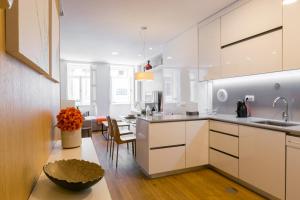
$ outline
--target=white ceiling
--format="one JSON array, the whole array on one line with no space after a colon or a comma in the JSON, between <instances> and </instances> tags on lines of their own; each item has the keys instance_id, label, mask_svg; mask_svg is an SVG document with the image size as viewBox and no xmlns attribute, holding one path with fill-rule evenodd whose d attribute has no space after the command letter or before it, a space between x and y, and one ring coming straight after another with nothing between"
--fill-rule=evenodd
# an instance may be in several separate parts
<instances>
[{"instance_id":1,"label":"white ceiling","mask_svg":"<svg viewBox=\"0 0 300 200\"><path fill-rule=\"evenodd\" d=\"M236 0L62 0L64 15L61 19L61 58L67 60L82 61L105 62L120 64L137 64L142 62L142 57L137 56L142 53L142 41L140 35L140 27L145 26L149 27L146 33L147 43L147 48L152 47L153 51L147 50L148 56L154 55L160 52L164 44L168 41L203 19L235 1ZM115 51L119 52L119 55L111 55Z\"/></svg>"}]
</instances>

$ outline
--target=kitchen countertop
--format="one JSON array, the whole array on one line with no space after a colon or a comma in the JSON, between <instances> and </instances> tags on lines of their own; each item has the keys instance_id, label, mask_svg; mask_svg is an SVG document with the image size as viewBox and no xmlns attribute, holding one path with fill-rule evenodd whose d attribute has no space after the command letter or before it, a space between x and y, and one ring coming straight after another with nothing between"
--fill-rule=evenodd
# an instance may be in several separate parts
<instances>
[{"instance_id":1,"label":"kitchen countertop","mask_svg":"<svg viewBox=\"0 0 300 200\"><path fill-rule=\"evenodd\" d=\"M246 118L238 118L234 115L219 114L211 115L205 114L201 114L197 116L175 115L169 115L147 116L140 116L136 118L142 120L152 123L176 122L181 121L207 120L214 120L243 125L261 128L285 132L291 135L298 136L300 136L300 127L300 122L292 122L292 121L289 123L294 123L299 124L299 125L286 127L277 126L269 125L254 123L256 121L270 120L274 121L278 121L280 120L276 120L263 118L250 117Z\"/></svg>"}]
</instances>

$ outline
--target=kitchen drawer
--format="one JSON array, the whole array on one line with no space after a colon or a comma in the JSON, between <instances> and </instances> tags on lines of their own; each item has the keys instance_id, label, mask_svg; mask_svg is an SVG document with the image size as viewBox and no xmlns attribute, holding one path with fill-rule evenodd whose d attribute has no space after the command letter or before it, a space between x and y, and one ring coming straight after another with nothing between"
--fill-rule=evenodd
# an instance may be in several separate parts
<instances>
[{"instance_id":1,"label":"kitchen drawer","mask_svg":"<svg viewBox=\"0 0 300 200\"><path fill-rule=\"evenodd\" d=\"M214 130L214 131L226 133L231 135L235 135L238 136L238 125L236 124L229 123L217 121L210 120L210 130Z\"/></svg>"},{"instance_id":2,"label":"kitchen drawer","mask_svg":"<svg viewBox=\"0 0 300 200\"><path fill-rule=\"evenodd\" d=\"M185 144L185 122L172 122L168 123L154 123L150 124L149 129L149 146L150 148L157 147L161 147Z\"/></svg>"},{"instance_id":3,"label":"kitchen drawer","mask_svg":"<svg viewBox=\"0 0 300 200\"><path fill-rule=\"evenodd\" d=\"M210 147L216 149L234 156L237 156L238 158L238 137L215 132L214 131L210 131L209 142L210 140Z\"/></svg>"},{"instance_id":4,"label":"kitchen drawer","mask_svg":"<svg viewBox=\"0 0 300 200\"><path fill-rule=\"evenodd\" d=\"M176 147L166 148L150 150L149 173L150 175L160 173L167 172L175 170L184 169L185 167L185 146L180 146Z\"/></svg>"},{"instance_id":5,"label":"kitchen drawer","mask_svg":"<svg viewBox=\"0 0 300 200\"><path fill-rule=\"evenodd\" d=\"M235 177L238 177L238 159L233 157L217 151L212 149L210 149L209 162L211 165Z\"/></svg>"}]
</instances>

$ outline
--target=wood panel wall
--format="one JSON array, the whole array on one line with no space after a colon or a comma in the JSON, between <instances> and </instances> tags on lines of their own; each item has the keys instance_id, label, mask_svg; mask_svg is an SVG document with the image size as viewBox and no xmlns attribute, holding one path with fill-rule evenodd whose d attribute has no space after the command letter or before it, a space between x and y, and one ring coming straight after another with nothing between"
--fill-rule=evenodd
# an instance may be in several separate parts
<instances>
[{"instance_id":1,"label":"wood panel wall","mask_svg":"<svg viewBox=\"0 0 300 200\"><path fill-rule=\"evenodd\" d=\"M33 186L42 171L42 167L45 163L49 155L54 134L53 126L56 113L59 111L60 93L59 84L53 82L40 75L24 64L5 53L5 36L4 11L0 9L0 200L23 200L28 199Z\"/></svg>"}]
</instances>

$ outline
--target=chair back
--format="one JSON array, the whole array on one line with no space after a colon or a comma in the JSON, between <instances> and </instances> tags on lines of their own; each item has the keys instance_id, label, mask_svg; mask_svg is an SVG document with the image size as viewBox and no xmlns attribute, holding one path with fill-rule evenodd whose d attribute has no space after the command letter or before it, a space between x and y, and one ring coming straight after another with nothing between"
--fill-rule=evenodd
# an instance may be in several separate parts
<instances>
[{"instance_id":1,"label":"chair back","mask_svg":"<svg viewBox=\"0 0 300 200\"><path fill-rule=\"evenodd\" d=\"M112 121L109 115L108 117L107 115L106 119L108 123L108 130L107 128L108 134L112 137L114 137L114 133L113 128Z\"/></svg>"},{"instance_id":2,"label":"chair back","mask_svg":"<svg viewBox=\"0 0 300 200\"><path fill-rule=\"evenodd\" d=\"M116 120L114 119L111 120L113 126L114 138L114 139L117 143L121 143L123 141L121 141L119 128Z\"/></svg>"}]
</instances>

